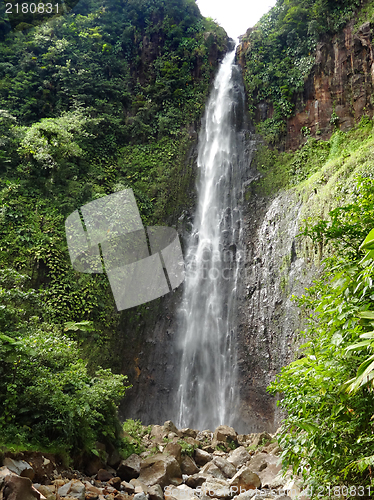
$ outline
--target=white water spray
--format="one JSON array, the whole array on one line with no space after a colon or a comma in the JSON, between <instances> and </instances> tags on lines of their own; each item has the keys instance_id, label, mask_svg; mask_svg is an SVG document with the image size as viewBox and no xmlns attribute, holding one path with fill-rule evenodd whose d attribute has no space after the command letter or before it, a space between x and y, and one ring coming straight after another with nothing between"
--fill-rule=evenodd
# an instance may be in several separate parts
<instances>
[{"instance_id":1,"label":"white water spray","mask_svg":"<svg viewBox=\"0 0 374 500\"><path fill-rule=\"evenodd\" d=\"M240 206L242 195L242 185L245 168L244 153L244 143L241 125L244 111L244 92L238 67L234 64L235 50L225 56L214 83L214 88L208 102L199 137L198 164L200 175L198 187L198 205L186 257L186 278L183 299L180 311L180 346L182 350L179 387L177 397L176 420L179 428L212 429L221 424L234 425L239 399L237 387L236 316L236 292L238 277L241 267L241 242L242 220Z\"/></svg>"}]
</instances>

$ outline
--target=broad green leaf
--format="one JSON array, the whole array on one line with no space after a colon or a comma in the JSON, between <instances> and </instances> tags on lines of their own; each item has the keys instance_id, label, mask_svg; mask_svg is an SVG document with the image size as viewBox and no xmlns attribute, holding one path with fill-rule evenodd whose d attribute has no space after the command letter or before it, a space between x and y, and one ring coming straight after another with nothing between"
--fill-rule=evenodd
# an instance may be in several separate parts
<instances>
[{"instance_id":1,"label":"broad green leaf","mask_svg":"<svg viewBox=\"0 0 374 500\"><path fill-rule=\"evenodd\" d=\"M357 314L360 318L365 319L370 319L374 320L374 312L372 311L362 311Z\"/></svg>"},{"instance_id":2,"label":"broad green leaf","mask_svg":"<svg viewBox=\"0 0 374 500\"><path fill-rule=\"evenodd\" d=\"M369 250L374 250L374 229L372 229L365 239L363 243L360 245L360 249Z\"/></svg>"}]
</instances>

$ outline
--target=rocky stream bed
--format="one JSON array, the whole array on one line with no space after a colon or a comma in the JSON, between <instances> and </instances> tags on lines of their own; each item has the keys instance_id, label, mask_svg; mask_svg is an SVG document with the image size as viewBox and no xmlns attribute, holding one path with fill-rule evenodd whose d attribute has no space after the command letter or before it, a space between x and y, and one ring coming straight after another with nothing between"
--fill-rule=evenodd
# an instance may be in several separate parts
<instances>
[{"instance_id":1,"label":"rocky stream bed","mask_svg":"<svg viewBox=\"0 0 374 500\"><path fill-rule=\"evenodd\" d=\"M122 460L116 450L106 450L104 445L96 444L101 451L100 457L94 456L77 470L64 468L53 455L29 452L14 454L8 452L3 455L0 464L0 500L176 500L260 500L286 500L298 498L304 500L308 498L300 489L300 478L292 477L290 472L282 475L280 461L281 450L274 435L266 433L238 434L232 427L220 426L213 432L188 429L178 430L170 420L162 426L156 425L148 427L142 438L143 453L130 455L126 460Z\"/></svg>"}]
</instances>

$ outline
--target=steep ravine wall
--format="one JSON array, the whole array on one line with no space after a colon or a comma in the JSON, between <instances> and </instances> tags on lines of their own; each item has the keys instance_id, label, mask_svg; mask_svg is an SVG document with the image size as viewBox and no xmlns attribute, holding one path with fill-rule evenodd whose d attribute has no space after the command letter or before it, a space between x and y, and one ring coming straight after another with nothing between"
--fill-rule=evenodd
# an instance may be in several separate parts
<instances>
[{"instance_id":1,"label":"steep ravine wall","mask_svg":"<svg viewBox=\"0 0 374 500\"><path fill-rule=\"evenodd\" d=\"M287 120L287 129L285 137L279 147L288 150L295 150L307 140L302 132L303 128L309 129L311 136L327 140L331 135L335 126L331 119L335 113L339 119L338 123L341 130L345 131L351 128L365 115L372 117L374 113L374 64L373 43L374 23L366 22L357 29L354 18L343 30L332 37L325 34L317 46L315 61L314 65L305 83L303 92L293 96L296 114ZM274 110L272 103L264 101L258 104L254 118L257 123L273 116ZM244 58L246 50L250 50L247 42L238 48L239 63L244 67Z\"/></svg>"},{"instance_id":2,"label":"steep ravine wall","mask_svg":"<svg viewBox=\"0 0 374 500\"><path fill-rule=\"evenodd\" d=\"M328 139L334 129L334 125L330 121L334 111L338 117L340 129L344 131L353 127L364 114L374 116L374 102L373 98L374 84L373 23L367 22L355 31L355 20L352 20L343 31L332 38L324 37L317 47L315 64L311 74L305 85L304 93L297 97L296 104L297 114L287 122L286 149L296 149L303 141L301 131L303 127L309 128L313 136L319 136L323 139Z\"/></svg>"},{"instance_id":3,"label":"steep ravine wall","mask_svg":"<svg viewBox=\"0 0 374 500\"><path fill-rule=\"evenodd\" d=\"M245 268L240 296L238 339L239 353L239 373L241 400L240 414L250 425L253 432L264 430L275 431L279 424L282 416L277 409L275 399L266 392L266 388L283 366L292 361L297 354L299 342L297 333L303 327L303 317L292 296L301 296L304 290L318 274L319 270L318 264L311 255L306 241L297 236L302 224L302 198L292 190L280 193L272 199L263 198L257 194L254 188L250 189L251 193L245 209L245 235L246 247Z\"/></svg>"}]
</instances>

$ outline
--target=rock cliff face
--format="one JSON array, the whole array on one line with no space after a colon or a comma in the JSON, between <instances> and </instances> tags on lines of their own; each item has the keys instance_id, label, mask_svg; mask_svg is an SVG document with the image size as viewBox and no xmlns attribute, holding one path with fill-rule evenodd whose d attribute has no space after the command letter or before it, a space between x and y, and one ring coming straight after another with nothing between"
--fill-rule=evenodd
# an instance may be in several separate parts
<instances>
[{"instance_id":1,"label":"rock cliff face","mask_svg":"<svg viewBox=\"0 0 374 500\"><path fill-rule=\"evenodd\" d=\"M274 399L266 392L266 388L283 366L294 359L298 344L297 333L303 326L303 319L291 295L300 296L318 275L320 268L305 240L297 237L303 218L302 195L293 190L280 193L271 199L260 197L247 181L247 200L244 212L245 267L240 285L237 340L239 352L238 360L241 403L238 413L238 423L244 423L248 432L273 431L278 427L281 418ZM365 114L374 116L374 86L373 25L366 23L355 33L353 21L343 31L332 38L322 40L318 46L314 68L306 83L303 94L296 97L295 103L297 112L294 117L288 120L285 148L296 149L305 141L302 132L303 127L308 128L313 136L328 139L334 129L333 116L337 115L341 130L348 130ZM156 423L170 418L168 414L176 389L174 376L179 366L179 359L174 349L177 327L175 312L181 297L180 290L162 300L161 306L149 305L153 313L139 317L140 333L126 333L128 350L123 365L133 366L128 372L134 385L123 408L123 416L143 419L144 423ZM263 102L257 109L257 120L272 116L272 107ZM193 213L193 202L185 214L181 230L184 235ZM190 169L192 193L194 171ZM193 154L190 159L190 167L194 162Z\"/></svg>"},{"instance_id":2,"label":"rock cliff face","mask_svg":"<svg viewBox=\"0 0 374 500\"><path fill-rule=\"evenodd\" d=\"M330 121L335 111L340 127L343 131L351 128L365 114L373 117L374 111L373 103L374 79L373 32L373 25L368 22L361 26L356 33L354 29L354 20L342 32L330 39L326 38L318 45L315 63L312 73L306 83L303 95L298 97L296 103L297 115L288 121L286 145L287 149L295 149L303 142L301 130L304 126L309 128L312 135L319 135L324 139L328 139L335 125Z\"/></svg>"},{"instance_id":3,"label":"rock cliff face","mask_svg":"<svg viewBox=\"0 0 374 500\"><path fill-rule=\"evenodd\" d=\"M297 194L290 190L277 195L273 200L262 198L253 192L246 207L244 225L246 248L245 268L241 285L238 324L239 372L241 403L239 411L243 420L247 422L252 432L263 430L274 432L279 425L282 416L277 409L275 399L266 392L266 388L284 366L293 360L298 346L297 334L304 322L296 303L292 299L292 295L301 296L303 291L318 274L318 267L311 256L305 240L297 237L302 219L302 203Z\"/></svg>"},{"instance_id":4,"label":"rock cliff face","mask_svg":"<svg viewBox=\"0 0 374 500\"><path fill-rule=\"evenodd\" d=\"M287 121L287 131L284 147L288 150L295 150L306 140L302 132L302 128L309 129L312 136L319 137L325 140L329 138L336 124L344 131L350 129L365 114L372 117L374 113L374 102L373 98L374 86L373 23L368 22L362 25L357 31L354 27L353 19L343 31L330 38L326 35L317 46L315 64L305 84L303 93L294 96L296 114ZM255 121L261 121L273 116L273 105L262 101L257 107L255 115ZM247 46L244 45L238 52L239 60L243 66L244 62L243 58Z\"/></svg>"},{"instance_id":5,"label":"rock cliff face","mask_svg":"<svg viewBox=\"0 0 374 500\"><path fill-rule=\"evenodd\" d=\"M309 260L305 242L296 237L300 227L302 205L297 194L290 192L281 193L273 199L259 197L252 183L258 176L251 163L258 140L249 126L247 133L248 174L246 183L247 199L243 207L244 215L243 224L245 252L244 261L245 265L239 285L238 296L239 305L237 334L240 404L237 413L236 426L246 432L275 431L279 425L281 416L276 408L276 400L266 392L266 388L283 366L292 360L297 349L296 333L302 324L298 308L291 298L293 294L300 295L316 275L317 269ZM123 312L126 317L122 324L123 347L119 346L123 355L123 373L127 374L133 387L127 394L121 410L122 418L140 418L144 424L161 423L169 418L177 392L176 386L180 367L180 353L176 347L178 328L177 312L182 296L182 286L175 292L130 312ZM182 240L186 242L194 211L194 179L196 175L196 149L192 148L185 173L190 177L191 206L186 209L176 224Z\"/></svg>"}]
</instances>

